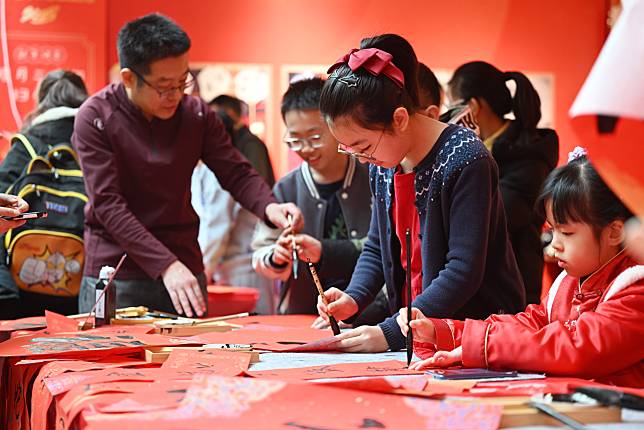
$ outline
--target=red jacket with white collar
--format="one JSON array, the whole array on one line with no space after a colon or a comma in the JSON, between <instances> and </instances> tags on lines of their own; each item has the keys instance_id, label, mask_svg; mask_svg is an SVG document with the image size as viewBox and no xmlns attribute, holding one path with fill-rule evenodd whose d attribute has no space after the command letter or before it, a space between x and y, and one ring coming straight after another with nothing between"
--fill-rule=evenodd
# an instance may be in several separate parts
<instances>
[{"instance_id":1,"label":"red jacket with white collar","mask_svg":"<svg viewBox=\"0 0 644 430\"><path fill-rule=\"evenodd\" d=\"M465 367L509 368L531 372L544 372L550 375L574 376L622 386L644 387L644 267L622 252L580 284L580 280L563 272L553 284L548 295L540 305L529 305L524 312L514 315L493 315L484 321L478 320L461 321L431 318L436 330L436 345L439 350L451 350L462 345L462 360Z\"/></svg>"}]
</instances>

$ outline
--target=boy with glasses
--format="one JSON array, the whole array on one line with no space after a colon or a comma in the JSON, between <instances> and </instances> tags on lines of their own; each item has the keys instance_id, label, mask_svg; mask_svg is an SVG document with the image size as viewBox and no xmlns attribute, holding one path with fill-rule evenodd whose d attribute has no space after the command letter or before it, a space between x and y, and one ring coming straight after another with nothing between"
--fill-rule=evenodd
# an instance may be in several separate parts
<instances>
[{"instance_id":1,"label":"boy with glasses","mask_svg":"<svg viewBox=\"0 0 644 430\"><path fill-rule=\"evenodd\" d=\"M142 305L161 311L203 315L206 311L206 286L202 257L197 240L199 220L190 203L190 185L192 173L199 158L215 173L221 184L235 199L261 219L282 227L288 226L287 216L292 216L295 225L301 224L301 213L293 204L277 204L269 187L231 143L221 121L204 101L184 94L192 85L188 55L190 40L186 33L171 20L159 14L151 14L127 23L119 32L118 46L122 83L108 86L84 103L76 118L72 142L79 155L85 177L89 202L86 208L85 233L85 265L79 300L80 312L88 312L95 303L94 285L102 265L115 265L124 252L128 257L118 275L116 286L117 307Z\"/></svg>"},{"instance_id":2,"label":"boy with glasses","mask_svg":"<svg viewBox=\"0 0 644 430\"><path fill-rule=\"evenodd\" d=\"M318 78L292 82L282 100L281 112L287 129L284 143L304 161L301 165L275 184L274 193L279 201L295 203L302 211L305 222L303 230L289 228L282 230L271 229L260 223L253 244L256 250L253 256L253 266L257 272L267 277L281 281L278 314L316 314L317 291L308 272L308 261L315 264L325 289L332 286L342 289L348 284L368 230L371 213L371 197L366 166L338 151L338 143L331 134L319 110L319 100L324 81ZM386 305L378 304L362 317L378 320L384 320ZM294 265L294 256L302 261Z\"/></svg>"}]
</instances>

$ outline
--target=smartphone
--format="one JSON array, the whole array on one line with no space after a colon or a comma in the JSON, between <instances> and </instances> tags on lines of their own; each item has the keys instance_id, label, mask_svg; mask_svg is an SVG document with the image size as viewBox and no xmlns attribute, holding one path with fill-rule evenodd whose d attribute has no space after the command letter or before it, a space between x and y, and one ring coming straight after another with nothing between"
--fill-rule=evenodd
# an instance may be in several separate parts
<instances>
[{"instance_id":1,"label":"smartphone","mask_svg":"<svg viewBox=\"0 0 644 430\"><path fill-rule=\"evenodd\" d=\"M428 373L434 376L435 379L448 380L477 379L508 378L518 377L518 371L496 371L480 368L463 368L461 369L437 369L429 371Z\"/></svg>"},{"instance_id":2,"label":"smartphone","mask_svg":"<svg viewBox=\"0 0 644 430\"><path fill-rule=\"evenodd\" d=\"M10 221L25 220L40 218L45 218L49 215L47 214L49 213L42 211L38 212L25 212L17 216L13 217L4 216L0 217L2 219Z\"/></svg>"}]
</instances>

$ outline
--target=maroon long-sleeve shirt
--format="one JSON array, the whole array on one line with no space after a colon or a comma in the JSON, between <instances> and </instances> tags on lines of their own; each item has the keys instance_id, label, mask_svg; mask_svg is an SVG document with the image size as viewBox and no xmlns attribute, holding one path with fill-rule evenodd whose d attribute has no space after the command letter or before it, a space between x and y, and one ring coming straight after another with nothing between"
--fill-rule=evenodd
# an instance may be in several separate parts
<instances>
[{"instance_id":1,"label":"maroon long-sleeve shirt","mask_svg":"<svg viewBox=\"0 0 644 430\"><path fill-rule=\"evenodd\" d=\"M78 153L85 178L89 202L85 210L85 275L96 277L102 265L115 265L125 251L129 256L119 274L121 279L157 279L166 268L178 258L195 274L203 271L202 255L197 241L199 220L191 205L191 175L199 158L214 172L222 186L241 204L259 217L265 220L265 207L275 200L270 188L232 144L219 118L202 100L189 96L184 96L174 116L166 120L155 118L149 121L129 99L122 84L114 84L106 87L83 104L76 118L72 143Z\"/></svg>"}]
</instances>

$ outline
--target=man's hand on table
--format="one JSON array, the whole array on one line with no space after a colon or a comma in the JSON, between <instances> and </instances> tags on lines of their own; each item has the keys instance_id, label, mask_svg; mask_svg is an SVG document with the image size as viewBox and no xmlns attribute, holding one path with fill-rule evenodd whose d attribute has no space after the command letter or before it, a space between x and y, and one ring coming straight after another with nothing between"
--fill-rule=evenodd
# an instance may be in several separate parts
<instances>
[{"instance_id":1,"label":"man's hand on table","mask_svg":"<svg viewBox=\"0 0 644 430\"><path fill-rule=\"evenodd\" d=\"M203 316L206 309L204 298L197 279L184 264L176 259L162 274L162 278L177 313L184 314L188 317L193 317L193 309L198 316Z\"/></svg>"}]
</instances>

